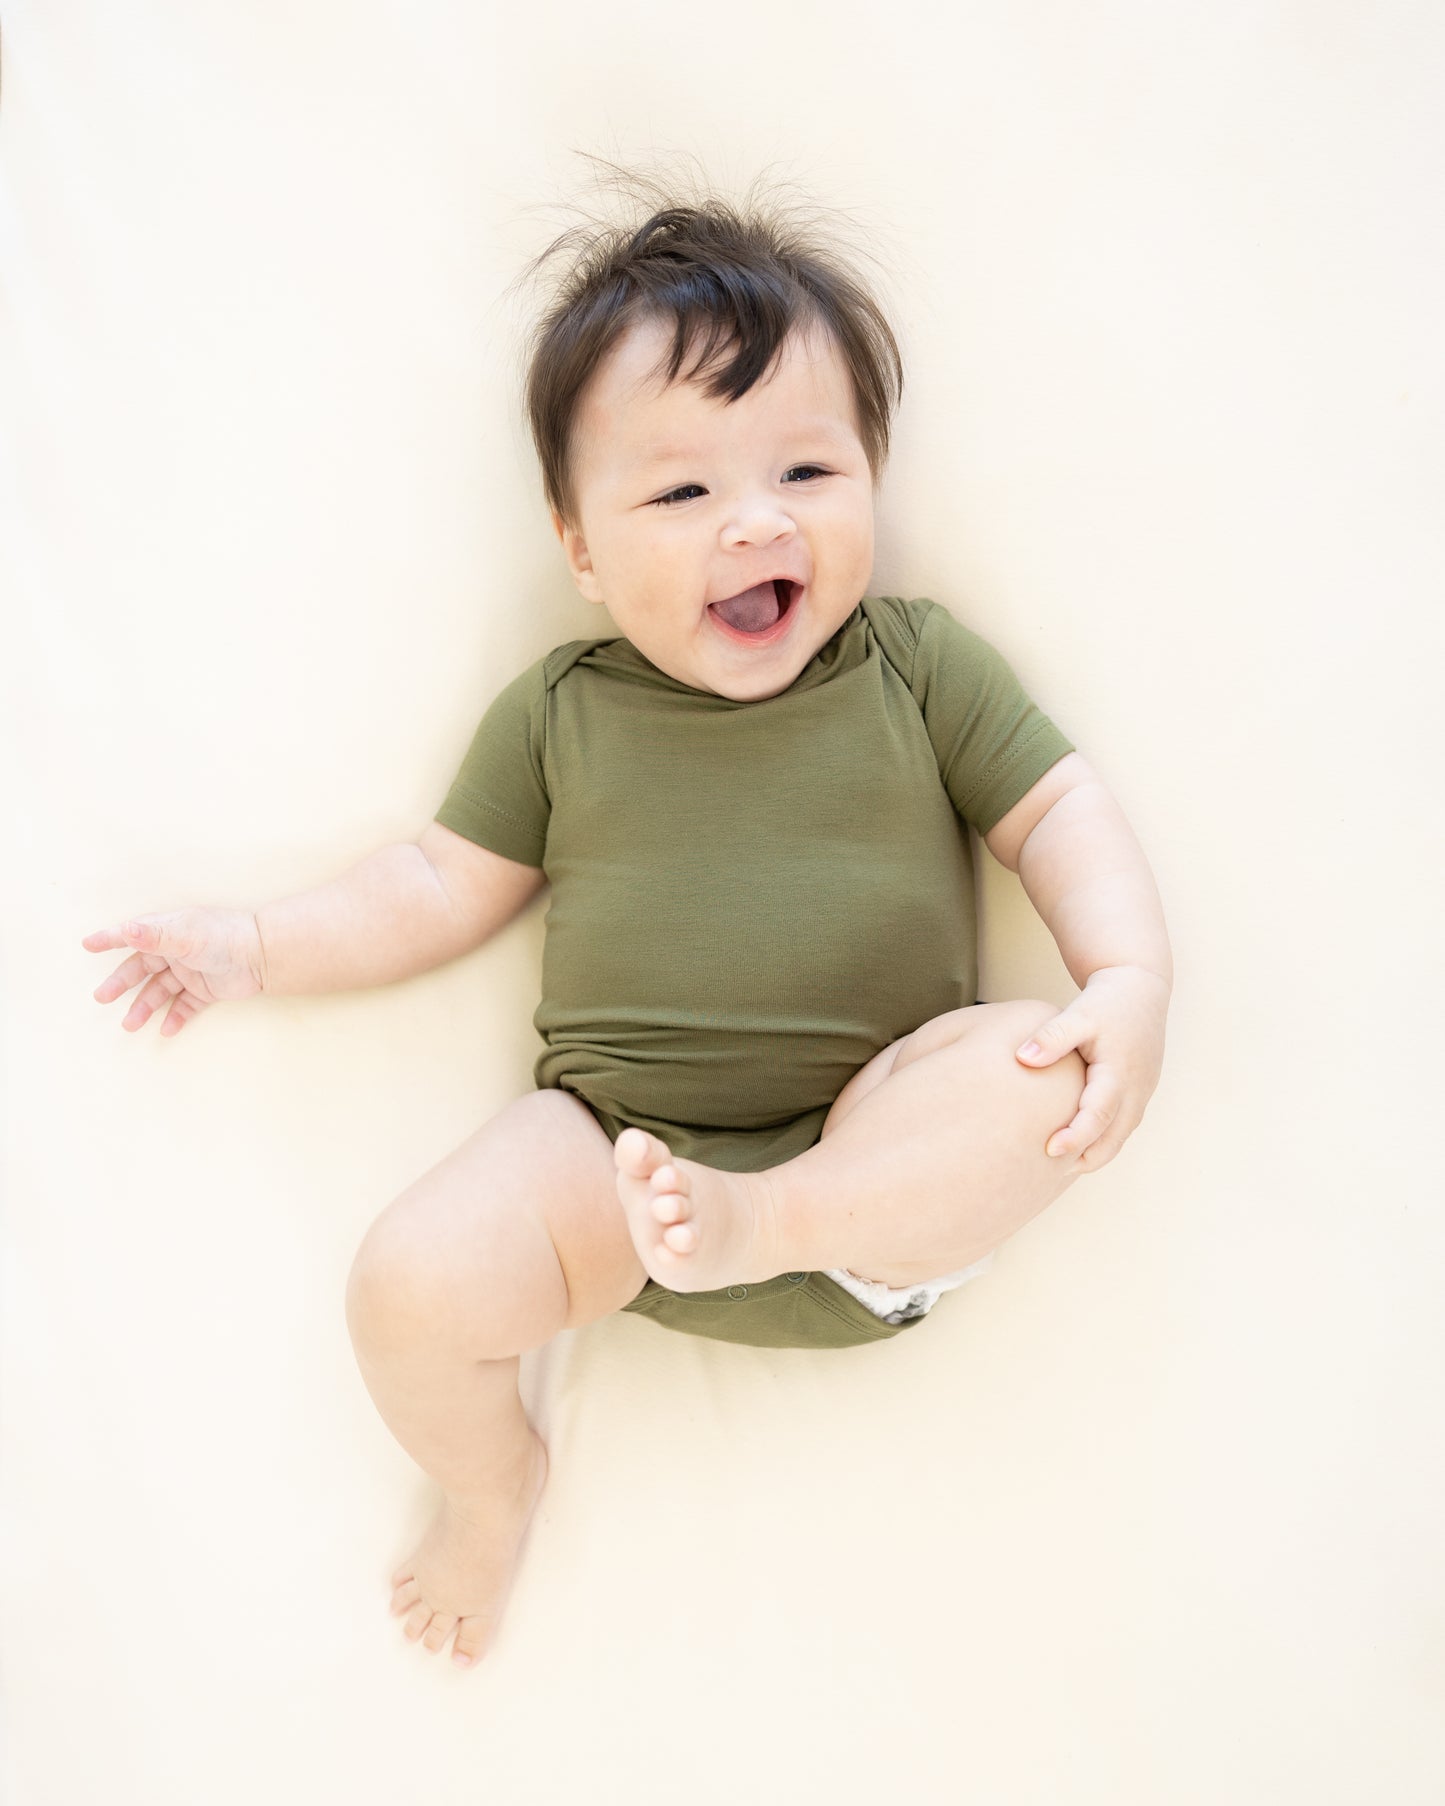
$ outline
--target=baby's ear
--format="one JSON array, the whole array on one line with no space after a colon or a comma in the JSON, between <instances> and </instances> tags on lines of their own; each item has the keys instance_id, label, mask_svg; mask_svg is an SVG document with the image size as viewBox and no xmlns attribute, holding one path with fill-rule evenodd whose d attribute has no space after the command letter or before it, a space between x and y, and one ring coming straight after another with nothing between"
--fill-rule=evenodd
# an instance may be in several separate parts
<instances>
[{"instance_id":1,"label":"baby's ear","mask_svg":"<svg viewBox=\"0 0 1445 1806\"><path fill-rule=\"evenodd\" d=\"M603 599L585 541L579 531L567 526L554 510L553 522L576 585L585 600L601 603Z\"/></svg>"}]
</instances>

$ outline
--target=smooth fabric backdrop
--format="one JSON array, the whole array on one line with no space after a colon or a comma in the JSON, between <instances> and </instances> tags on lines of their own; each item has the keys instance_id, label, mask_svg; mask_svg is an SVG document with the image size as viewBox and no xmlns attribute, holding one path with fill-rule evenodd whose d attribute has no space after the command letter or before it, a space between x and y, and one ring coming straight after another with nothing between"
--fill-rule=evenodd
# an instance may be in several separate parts
<instances>
[{"instance_id":1,"label":"smooth fabric backdrop","mask_svg":"<svg viewBox=\"0 0 1445 1806\"><path fill-rule=\"evenodd\" d=\"M870 1801L888 1790L1007 1806L1432 1804L1442 1797L1441 1270L1436 692L1441 664L1441 16L1406 2L895 6L564 4L516 13L435 1L15 3L0 40L0 228L6 826L3 1644L7 1806L455 1802ZM1159 875L1179 966L1165 1083L1125 1154L1015 1240L919 1334L836 1355L706 1345L622 1316L565 1337L523 1365L553 1471L500 1638L469 1674L408 1644L386 1610L389 1574L429 1522L436 1495L378 1419L353 1363L341 1301L362 1231L395 1194L531 1082L542 905L470 959L386 991L220 1007L165 1043L89 996L116 960L83 952L80 936L129 912L288 895L425 826L489 697L552 644L607 629L569 585L517 409L518 269L590 195L584 150L628 161L683 151L735 193L766 166L854 216L887 261L909 379L880 513L875 590L938 597L999 648L1118 794ZM985 997L1074 992L1017 881L981 851Z\"/></svg>"}]
</instances>

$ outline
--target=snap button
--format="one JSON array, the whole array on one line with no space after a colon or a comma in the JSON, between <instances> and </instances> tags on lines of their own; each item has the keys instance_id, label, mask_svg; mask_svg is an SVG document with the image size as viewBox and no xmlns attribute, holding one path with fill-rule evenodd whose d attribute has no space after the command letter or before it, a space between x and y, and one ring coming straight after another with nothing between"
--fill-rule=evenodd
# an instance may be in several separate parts
<instances>
[{"instance_id":1,"label":"snap button","mask_svg":"<svg viewBox=\"0 0 1445 1806\"><path fill-rule=\"evenodd\" d=\"M733 1285L728 1288L728 1294L730 1298L739 1299L745 1299L748 1295L748 1288L744 1285Z\"/></svg>"},{"instance_id":2,"label":"snap button","mask_svg":"<svg viewBox=\"0 0 1445 1806\"><path fill-rule=\"evenodd\" d=\"M786 1274L786 1276L791 1283L798 1284L804 1282L807 1277L806 1271Z\"/></svg>"}]
</instances>

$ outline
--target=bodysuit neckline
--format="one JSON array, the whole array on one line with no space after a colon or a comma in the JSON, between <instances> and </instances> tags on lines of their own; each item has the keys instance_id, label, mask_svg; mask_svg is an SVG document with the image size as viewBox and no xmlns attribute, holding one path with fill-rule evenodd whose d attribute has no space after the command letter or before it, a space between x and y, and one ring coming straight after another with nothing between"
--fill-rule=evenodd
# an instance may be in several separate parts
<instances>
[{"instance_id":1,"label":"bodysuit neckline","mask_svg":"<svg viewBox=\"0 0 1445 1806\"><path fill-rule=\"evenodd\" d=\"M625 636L599 642L588 656L588 663L618 669L654 688L669 691L723 711L759 708L811 690L863 661L867 655L867 633L861 600L849 617L803 668L791 685L773 697L757 700L738 700L682 683L652 663Z\"/></svg>"}]
</instances>

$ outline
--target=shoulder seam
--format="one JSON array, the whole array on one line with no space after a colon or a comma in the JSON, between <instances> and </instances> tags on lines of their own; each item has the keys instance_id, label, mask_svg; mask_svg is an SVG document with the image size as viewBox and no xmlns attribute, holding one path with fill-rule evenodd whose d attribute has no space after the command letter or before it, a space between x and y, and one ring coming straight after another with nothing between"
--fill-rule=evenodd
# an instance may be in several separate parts
<instances>
[{"instance_id":1,"label":"shoulder seam","mask_svg":"<svg viewBox=\"0 0 1445 1806\"><path fill-rule=\"evenodd\" d=\"M549 825L553 800L547 772L547 754L549 719L549 693L552 686L548 680L545 660L542 669L543 691L541 700L540 721L539 777L549 805ZM546 839L544 835L543 844L545 851Z\"/></svg>"},{"instance_id":2,"label":"shoulder seam","mask_svg":"<svg viewBox=\"0 0 1445 1806\"><path fill-rule=\"evenodd\" d=\"M920 620L917 632L914 639L913 660L910 670L910 690L914 690L916 675L916 669L918 656L924 631L931 617L932 613L939 605L936 601L929 599L929 606Z\"/></svg>"},{"instance_id":3,"label":"shoulder seam","mask_svg":"<svg viewBox=\"0 0 1445 1806\"><path fill-rule=\"evenodd\" d=\"M575 666L586 653L604 645L611 644L624 636L614 634L608 635L575 639L557 646L539 661L542 668L545 687L550 690Z\"/></svg>"},{"instance_id":4,"label":"shoulder seam","mask_svg":"<svg viewBox=\"0 0 1445 1806\"><path fill-rule=\"evenodd\" d=\"M873 628L874 638L884 662L897 671L917 704L916 671L922 626L914 630L908 614L908 601L903 597L880 595L864 598L865 603L885 605L892 621L909 641L909 665L906 673L897 665L880 639L868 608L864 606L864 613ZM929 613L939 604L926 598L916 598L927 602Z\"/></svg>"}]
</instances>

